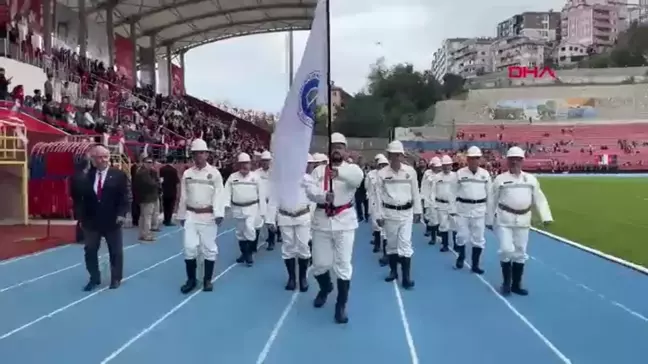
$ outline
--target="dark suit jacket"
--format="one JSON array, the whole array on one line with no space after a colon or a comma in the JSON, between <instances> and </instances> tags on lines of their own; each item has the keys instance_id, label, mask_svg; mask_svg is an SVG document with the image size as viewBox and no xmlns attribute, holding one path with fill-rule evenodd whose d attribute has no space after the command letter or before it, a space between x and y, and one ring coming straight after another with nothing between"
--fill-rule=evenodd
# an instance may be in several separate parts
<instances>
[{"instance_id":1,"label":"dark suit jacket","mask_svg":"<svg viewBox=\"0 0 648 364\"><path fill-rule=\"evenodd\" d=\"M167 197L172 197L177 195L177 188L180 182L178 171L171 165L167 164L160 168L159 175L163 179L162 186L162 190L163 194Z\"/></svg>"},{"instance_id":2,"label":"dark suit jacket","mask_svg":"<svg viewBox=\"0 0 648 364\"><path fill-rule=\"evenodd\" d=\"M120 170L109 167L102 189L102 198L99 200L94 190L94 183L96 175L96 169L92 168L87 174L82 193L81 214L80 219L84 228L102 232L106 232L121 228L117 223L117 216L125 217L129 208L128 183L128 179L126 174Z\"/></svg>"}]
</instances>

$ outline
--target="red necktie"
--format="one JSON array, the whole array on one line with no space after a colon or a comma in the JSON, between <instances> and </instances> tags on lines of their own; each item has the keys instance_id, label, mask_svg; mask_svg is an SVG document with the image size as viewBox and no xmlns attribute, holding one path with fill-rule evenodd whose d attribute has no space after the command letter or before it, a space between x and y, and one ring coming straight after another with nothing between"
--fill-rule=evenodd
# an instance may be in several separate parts
<instances>
[{"instance_id":1,"label":"red necktie","mask_svg":"<svg viewBox=\"0 0 648 364\"><path fill-rule=\"evenodd\" d=\"M97 197L100 201L101 198L103 185L102 180L102 172L97 171L97 180L98 178L97 185L97 192L96 190Z\"/></svg>"}]
</instances>

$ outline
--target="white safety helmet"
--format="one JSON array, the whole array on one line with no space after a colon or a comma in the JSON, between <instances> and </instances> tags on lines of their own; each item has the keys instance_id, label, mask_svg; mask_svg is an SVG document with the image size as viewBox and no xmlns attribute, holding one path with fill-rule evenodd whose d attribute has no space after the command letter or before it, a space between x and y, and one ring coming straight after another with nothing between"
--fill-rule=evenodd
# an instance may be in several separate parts
<instances>
[{"instance_id":1,"label":"white safety helmet","mask_svg":"<svg viewBox=\"0 0 648 364\"><path fill-rule=\"evenodd\" d=\"M242 163L251 162L251 159L249 154L245 153L240 153L237 158L237 162Z\"/></svg>"},{"instance_id":2,"label":"white safety helmet","mask_svg":"<svg viewBox=\"0 0 648 364\"><path fill-rule=\"evenodd\" d=\"M314 157L313 155L309 154L308 153L308 158L307 162L309 163L313 163L317 162Z\"/></svg>"},{"instance_id":3,"label":"white safety helmet","mask_svg":"<svg viewBox=\"0 0 648 364\"><path fill-rule=\"evenodd\" d=\"M329 160L327 155L322 153L315 153L313 156L315 160L317 163L328 162Z\"/></svg>"},{"instance_id":4,"label":"white safety helmet","mask_svg":"<svg viewBox=\"0 0 648 364\"><path fill-rule=\"evenodd\" d=\"M509 158L525 158L525 151L521 148L517 146L512 146L507 152L506 157Z\"/></svg>"},{"instance_id":5,"label":"white safety helmet","mask_svg":"<svg viewBox=\"0 0 648 364\"><path fill-rule=\"evenodd\" d=\"M441 159L441 165L452 165L453 163L453 161L451 157L447 155L443 155Z\"/></svg>"},{"instance_id":6,"label":"white safety helmet","mask_svg":"<svg viewBox=\"0 0 648 364\"><path fill-rule=\"evenodd\" d=\"M336 133L331 134L331 144L344 144L345 146L347 145L347 141L345 136L343 134L339 133L336 132Z\"/></svg>"},{"instance_id":7,"label":"white safety helmet","mask_svg":"<svg viewBox=\"0 0 648 364\"><path fill-rule=\"evenodd\" d=\"M260 155L261 160L272 160L272 154L268 151L263 151L265 152L261 153L261 157Z\"/></svg>"},{"instance_id":8,"label":"white safety helmet","mask_svg":"<svg viewBox=\"0 0 648 364\"><path fill-rule=\"evenodd\" d=\"M441 167L441 159L439 157L435 156L436 157L431 158L430 163L429 165L433 167Z\"/></svg>"},{"instance_id":9,"label":"white safety helmet","mask_svg":"<svg viewBox=\"0 0 648 364\"><path fill-rule=\"evenodd\" d=\"M466 155L466 157L482 157L482 152L479 147L475 146L472 146L468 148Z\"/></svg>"},{"instance_id":10,"label":"white safety helmet","mask_svg":"<svg viewBox=\"0 0 648 364\"><path fill-rule=\"evenodd\" d=\"M395 140L388 144L387 149L386 148L387 153L401 154L405 154L404 148L402 142L398 141L399 140Z\"/></svg>"},{"instance_id":11,"label":"white safety helmet","mask_svg":"<svg viewBox=\"0 0 648 364\"><path fill-rule=\"evenodd\" d=\"M262 153L255 150L253 153L253 156L257 158L261 157Z\"/></svg>"},{"instance_id":12,"label":"white safety helmet","mask_svg":"<svg viewBox=\"0 0 648 364\"><path fill-rule=\"evenodd\" d=\"M375 162L379 165L384 164L389 164L389 162L386 157L382 154L377 154L375 158Z\"/></svg>"},{"instance_id":13,"label":"white safety helmet","mask_svg":"<svg viewBox=\"0 0 648 364\"><path fill-rule=\"evenodd\" d=\"M205 152L209 151L207 144L203 139L194 139L191 143L190 148L191 152Z\"/></svg>"}]
</instances>

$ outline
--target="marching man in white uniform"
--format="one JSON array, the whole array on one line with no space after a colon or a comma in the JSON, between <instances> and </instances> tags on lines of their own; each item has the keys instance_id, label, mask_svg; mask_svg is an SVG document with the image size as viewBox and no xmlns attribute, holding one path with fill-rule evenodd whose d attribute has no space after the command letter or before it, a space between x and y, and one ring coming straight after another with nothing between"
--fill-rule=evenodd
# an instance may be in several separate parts
<instances>
[{"instance_id":1,"label":"marching man in white uniform","mask_svg":"<svg viewBox=\"0 0 648 364\"><path fill-rule=\"evenodd\" d=\"M300 188L297 192L299 196L297 207L289 210L280 206L278 207L271 202L268 208L268 227L269 231L274 231L279 226L284 232L284 241L281 248L283 258L288 274L288 279L285 289L289 291L295 291L297 284L297 278L299 283L299 290L305 293L308 289L307 272L311 257L311 248L308 246L311 239L311 207L312 203L306 195L306 185L313 182L309 174L305 174L302 181Z\"/></svg>"},{"instance_id":2,"label":"marching man in white uniform","mask_svg":"<svg viewBox=\"0 0 648 364\"><path fill-rule=\"evenodd\" d=\"M374 159L375 165L373 169L367 173L364 181L369 205L369 211L371 218L373 234L372 244L374 245L373 252L378 254L382 249L386 266L386 240L384 244L384 234L381 227L377 224L376 213L376 207L375 205L377 200L376 193L377 193L376 189L377 175L378 171L388 165L390 163L383 154L377 154Z\"/></svg>"},{"instance_id":3,"label":"marching man in white uniform","mask_svg":"<svg viewBox=\"0 0 648 364\"><path fill-rule=\"evenodd\" d=\"M231 209L232 216L236 222L235 230L241 253L241 256L237 259L237 263L245 263L249 266L253 266L253 255L256 250L257 238L256 229L257 231L258 218L265 219L266 209L266 192L260 177L257 173L251 172L251 160L249 155L245 153L240 153L237 159L238 167L238 171L230 175L225 184L225 188L223 198L223 204Z\"/></svg>"},{"instance_id":4,"label":"marching man in white uniform","mask_svg":"<svg viewBox=\"0 0 648 364\"><path fill-rule=\"evenodd\" d=\"M499 251L503 280L501 291L504 296L513 293L524 296L528 295L528 291L522 287L522 279L525 263L528 259L527 248L533 207L538 213L541 221L546 225L553 221L549 205L536 177L528 173L523 172L521 168L525 157L525 151L515 145L509 149L506 156L509 170L497 176L493 183L493 197L489 206L486 221L488 228L494 228L500 243Z\"/></svg>"},{"instance_id":5,"label":"marching man in white uniform","mask_svg":"<svg viewBox=\"0 0 648 364\"><path fill-rule=\"evenodd\" d=\"M378 214L378 224L383 227L387 241L387 253L390 270L389 274L385 279L386 283L398 279L398 265L400 262L402 274L402 284L403 288L409 289L414 287L414 282L411 278L411 257L413 252L411 239L412 235L413 223L420 223L422 209L416 170L411 166L401 163L405 152L401 141L393 141L388 146L387 150L389 162L389 166L377 171L377 201L376 207Z\"/></svg>"},{"instance_id":6,"label":"marching man in white uniform","mask_svg":"<svg viewBox=\"0 0 648 364\"><path fill-rule=\"evenodd\" d=\"M466 255L465 248L468 243L471 247L471 271L478 274L484 273L480 266L480 258L485 245L485 215L492 193L492 188L490 174L484 169L479 166L483 154L477 146L471 146L466 152L467 166L457 170L456 204L457 244L457 258L455 266L458 270L463 268Z\"/></svg>"},{"instance_id":7,"label":"marching man in white uniform","mask_svg":"<svg viewBox=\"0 0 648 364\"><path fill-rule=\"evenodd\" d=\"M201 139L194 139L190 146L194 161L194 166L184 171L181 181L177 218L184 227L184 235L183 239L184 253L187 281L181 288L182 294L188 294L196 288L197 284L196 272L199 249L204 261L203 291L213 291L212 279L216 257L218 252L216 241L218 230L224 216L224 207L222 199L223 187L222 177L217 168L208 164L207 161L209 150L205 141Z\"/></svg>"},{"instance_id":8,"label":"marching man in white uniform","mask_svg":"<svg viewBox=\"0 0 648 364\"><path fill-rule=\"evenodd\" d=\"M431 158L429 165L430 169L426 170L422 179L421 186L421 193L420 191L424 206L424 214L426 225L426 236L430 237L429 245L435 245L437 239L439 226L439 222L434 195L436 181L441 170L441 162L440 158L435 156L436 157Z\"/></svg>"},{"instance_id":9,"label":"marching man in white uniform","mask_svg":"<svg viewBox=\"0 0 648 364\"><path fill-rule=\"evenodd\" d=\"M443 155L441 159L442 170L437 176L434 186L433 196L439 224L438 232L441 238L442 246L440 250L443 252L449 251L450 234L454 225L454 221L456 214L455 202L456 184L456 173L452 171L453 159L447 155Z\"/></svg>"},{"instance_id":10,"label":"marching man in white uniform","mask_svg":"<svg viewBox=\"0 0 648 364\"><path fill-rule=\"evenodd\" d=\"M261 179L264 191L270 191L269 181L270 167L272 159L272 155L269 151L265 151L261 153L259 164L261 166L255 171ZM269 229L266 241L267 243L267 250L270 251L274 250L275 242L281 242L281 233L280 229ZM257 222L257 227L262 226L264 222L259 218ZM257 231L257 245L261 229L259 228ZM269 201L269 196L266 196L266 203L270 202Z\"/></svg>"},{"instance_id":11,"label":"marching man in white uniform","mask_svg":"<svg viewBox=\"0 0 648 364\"><path fill-rule=\"evenodd\" d=\"M331 268L337 277L337 286L338 292L335 310L335 321L341 324L349 322L346 311L352 273L352 257L355 234L358 224L356 213L353 205L356 190L364 180L364 174L358 165L345 163L347 140L341 133L332 133L331 138L331 167L321 165L314 169L311 175L314 182L307 184L307 194L310 199L317 204L312 223L313 259L313 273L319 285L319 291L314 301L314 306L318 308L323 306L333 289L330 273Z\"/></svg>"}]
</instances>

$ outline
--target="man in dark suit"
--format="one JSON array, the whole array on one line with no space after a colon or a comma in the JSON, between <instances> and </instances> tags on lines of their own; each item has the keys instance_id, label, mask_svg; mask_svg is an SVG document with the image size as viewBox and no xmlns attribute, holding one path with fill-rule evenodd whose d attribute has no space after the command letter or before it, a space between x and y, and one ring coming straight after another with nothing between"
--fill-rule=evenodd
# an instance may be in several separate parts
<instances>
[{"instance_id":1,"label":"man in dark suit","mask_svg":"<svg viewBox=\"0 0 648 364\"><path fill-rule=\"evenodd\" d=\"M115 289L119 287L122 279L123 271L123 241L121 228L125 220L129 208L128 193L128 179L126 174L120 170L109 167L110 163L110 152L104 145L96 145L91 152L93 167L88 171L82 196L81 211L80 218L85 237L85 262L86 268L90 275L90 280L83 290L92 291L100 285L100 275L98 257L98 251L100 247L101 237L105 238L108 246L111 270L110 289Z\"/></svg>"},{"instance_id":2,"label":"man in dark suit","mask_svg":"<svg viewBox=\"0 0 648 364\"><path fill-rule=\"evenodd\" d=\"M173 161L173 157L168 157L167 164L160 168L159 174L162 181L162 200L164 219L164 225L168 226L172 226L172 215L176 204L178 187L180 180L177 169L172 166Z\"/></svg>"}]
</instances>

